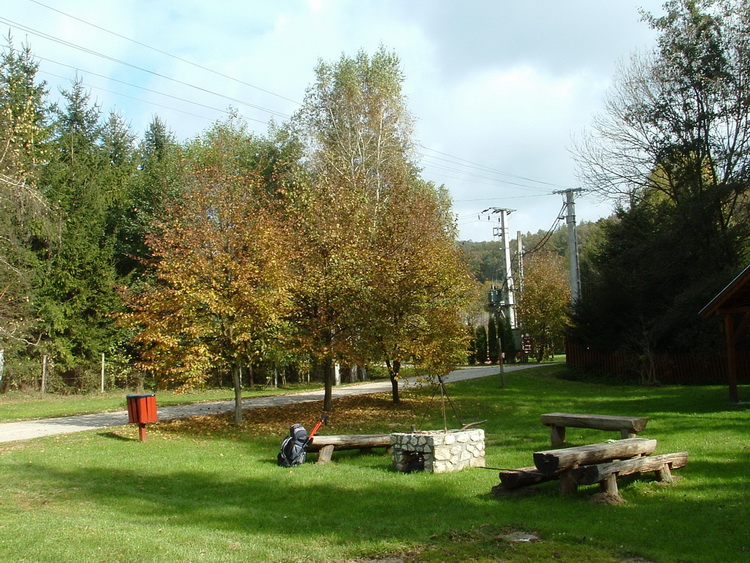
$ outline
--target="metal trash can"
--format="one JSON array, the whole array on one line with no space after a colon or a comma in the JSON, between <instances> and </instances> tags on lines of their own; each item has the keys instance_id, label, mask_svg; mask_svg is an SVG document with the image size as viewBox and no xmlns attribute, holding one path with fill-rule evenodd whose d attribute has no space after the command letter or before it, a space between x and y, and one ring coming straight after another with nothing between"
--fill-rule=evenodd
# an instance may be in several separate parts
<instances>
[{"instance_id":1,"label":"metal trash can","mask_svg":"<svg viewBox=\"0 0 750 563\"><path fill-rule=\"evenodd\" d=\"M129 420L130 423L134 423L139 425L139 435L141 441L145 441L146 435L146 423L157 422L157 410L155 394L151 393L150 394L126 395Z\"/></svg>"}]
</instances>

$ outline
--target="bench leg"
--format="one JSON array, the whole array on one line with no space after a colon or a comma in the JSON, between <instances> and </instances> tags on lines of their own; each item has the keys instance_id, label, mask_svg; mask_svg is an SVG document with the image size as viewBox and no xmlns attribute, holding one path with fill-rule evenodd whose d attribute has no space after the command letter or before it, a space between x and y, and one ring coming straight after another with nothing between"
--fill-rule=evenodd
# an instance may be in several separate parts
<instances>
[{"instance_id":1,"label":"bench leg","mask_svg":"<svg viewBox=\"0 0 750 563\"><path fill-rule=\"evenodd\" d=\"M566 433L566 427L550 426L550 434L552 447L560 447L564 444Z\"/></svg>"},{"instance_id":2,"label":"bench leg","mask_svg":"<svg viewBox=\"0 0 750 563\"><path fill-rule=\"evenodd\" d=\"M573 475L572 471L565 471L559 475L560 487L560 494L564 496L565 495L574 494L577 490L577 483Z\"/></svg>"},{"instance_id":3,"label":"bench leg","mask_svg":"<svg viewBox=\"0 0 750 563\"><path fill-rule=\"evenodd\" d=\"M670 468L669 464L664 464L661 469L656 471L656 476L658 480L663 482L672 483L673 479Z\"/></svg>"},{"instance_id":4,"label":"bench leg","mask_svg":"<svg viewBox=\"0 0 750 563\"><path fill-rule=\"evenodd\" d=\"M321 448L318 455L318 459L317 463L327 463L331 461L332 456L334 449L334 445L326 445Z\"/></svg>"},{"instance_id":5,"label":"bench leg","mask_svg":"<svg viewBox=\"0 0 750 563\"><path fill-rule=\"evenodd\" d=\"M637 433L633 432L631 432L627 429L621 429L621 437L622 439L633 438L637 437Z\"/></svg>"},{"instance_id":6,"label":"bench leg","mask_svg":"<svg viewBox=\"0 0 750 563\"><path fill-rule=\"evenodd\" d=\"M603 493L614 496L619 496L619 492L617 482L616 474L609 474L605 479L600 482L600 488Z\"/></svg>"}]
</instances>

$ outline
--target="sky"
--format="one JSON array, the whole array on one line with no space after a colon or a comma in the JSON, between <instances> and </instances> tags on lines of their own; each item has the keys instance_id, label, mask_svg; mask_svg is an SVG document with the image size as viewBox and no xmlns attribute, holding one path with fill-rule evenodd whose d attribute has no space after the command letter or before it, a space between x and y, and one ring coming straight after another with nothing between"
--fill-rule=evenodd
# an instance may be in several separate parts
<instances>
[{"instance_id":1,"label":"sky","mask_svg":"<svg viewBox=\"0 0 750 563\"><path fill-rule=\"evenodd\" d=\"M403 91L415 122L414 135L424 179L446 186L452 195L461 240L494 240L499 215L484 210L507 208L510 235L551 229L562 212L563 190L581 188L571 149L602 109L618 67L634 53L653 49L656 37L638 10L661 15L663 0L213 0L3 0L0 10L0 30L18 46L26 43L40 63L39 77L48 83L53 101L78 76L106 117L112 111L119 113L140 138L155 116L159 116L181 142L199 135L214 123L236 112L255 133L266 134L270 120L282 123L298 110L319 61L334 62L344 55L354 57L361 49L372 55L381 45L398 55L404 75ZM612 204L584 191L575 196L576 221L594 221L612 213Z\"/></svg>"}]
</instances>

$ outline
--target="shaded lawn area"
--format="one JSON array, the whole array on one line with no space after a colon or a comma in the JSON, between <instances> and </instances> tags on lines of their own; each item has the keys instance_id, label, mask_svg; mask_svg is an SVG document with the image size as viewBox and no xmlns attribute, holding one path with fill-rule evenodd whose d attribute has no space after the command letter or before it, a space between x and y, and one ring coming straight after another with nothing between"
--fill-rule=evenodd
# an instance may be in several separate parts
<instances>
[{"instance_id":1,"label":"shaded lawn area","mask_svg":"<svg viewBox=\"0 0 750 563\"><path fill-rule=\"evenodd\" d=\"M750 412L729 407L725 387L627 387L568 381L556 377L568 368L556 366L506 374L508 389L500 389L498 377L448 384L449 395L461 421L446 404L450 427L485 419L487 466L513 468L532 464L532 452L549 448L548 430L538 422L540 413L558 411L650 416L644 436L659 440L656 454L689 450L689 466L675 472L676 482L666 486L649 476L621 481L620 491L628 503L618 506L596 505L589 500L597 487L582 487L575 496L559 497L556 482L541 485L535 494L495 498L488 493L498 481L497 471L473 469L454 474L394 473L386 453L335 452L333 463L284 469L274 463L281 441L294 421L311 427L319 415L320 403L246 412L248 420L240 429L231 426L230 415L150 424L147 442L138 442L136 426L2 445L0 471L4 494L0 498L0 560L9 561L342 561L366 558L398 557L405 561L621 561L638 557L648 561L725 561L750 558L750 536L747 532L750 448ZM391 405L387 394L338 400L323 433L333 434L404 431L413 424L426 430L443 428L439 396L429 389L405 392L402 405ZM618 437L614 433L569 428L567 441L580 445ZM503 537L511 531L533 532L540 540L514 544Z\"/></svg>"}]
</instances>

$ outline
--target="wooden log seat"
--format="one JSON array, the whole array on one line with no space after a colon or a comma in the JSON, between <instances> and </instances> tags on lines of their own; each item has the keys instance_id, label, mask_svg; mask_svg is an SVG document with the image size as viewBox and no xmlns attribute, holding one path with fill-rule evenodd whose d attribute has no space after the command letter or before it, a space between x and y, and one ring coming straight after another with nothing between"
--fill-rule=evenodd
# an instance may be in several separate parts
<instances>
[{"instance_id":1,"label":"wooden log seat","mask_svg":"<svg viewBox=\"0 0 750 563\"><path fill-rule=\"evenodd\" d=\"M551 475L583 465L599 463L616 459L626 459L651 454L656 449L657 441L653 439L637 438L630 438L608 442L604 442L582 446L534 452L533 457L534 463L538 470L547 475Z\"/></svg>"},{"instance_id":2,"label":"wooden log seat","mask_svg":"<svg viewBox=\"0 0 750 563\"><path fill-rule=\"evenodd\" d=\"M622 438L633 438L646 427L649 417L636 417L605 415L559 413L541 414L541 422L550 428L551 443L553 447L559 447L563 445L567 427L573 427L619 431Z\"/></svg>"},{"instance_id":3,"label":"wooden log seat","mask_svg":"<svg viewBox=\"0 0 750 563\"><path fill-rule=\"evenodd\" d=\"M656 446L656 440L647 440L639 437L572 448L534 453L535 466L500 471L501 489L512 490L557 479L560 481L560 494L573 494L579 485L599 484L603 492L619 497L616 477L650 472L655 472L657 480L669 482L672 480L671 471L683 467L687 464L688 452L683 452L650 456Z\"/></svg>"},{"instance_id":4,"label":"wooden log seat","mask_svg":"<svg viewBox=\"0 0 750 563\"><path fill-rule=\"evenodd\" d=\"M334 450L358 449L363 450L379 447L390 448L390 434L372 434L370 435L315 435L312 440L307 446L307 450L313 452L319 452L318 459L318 463L325 463L330 461Z\"/></svg>"}]
</instances>

